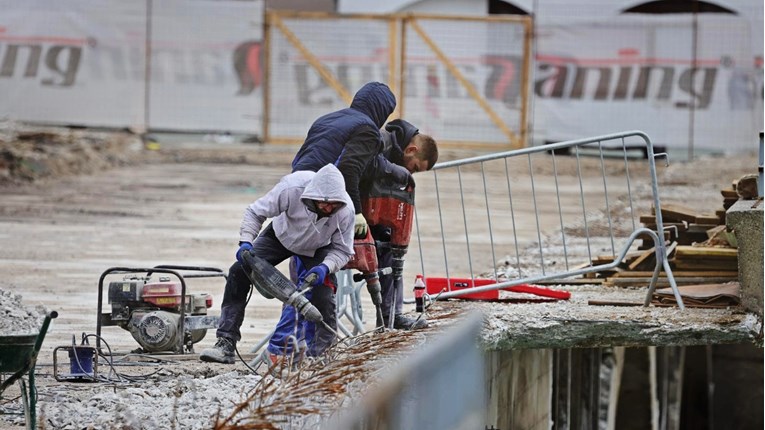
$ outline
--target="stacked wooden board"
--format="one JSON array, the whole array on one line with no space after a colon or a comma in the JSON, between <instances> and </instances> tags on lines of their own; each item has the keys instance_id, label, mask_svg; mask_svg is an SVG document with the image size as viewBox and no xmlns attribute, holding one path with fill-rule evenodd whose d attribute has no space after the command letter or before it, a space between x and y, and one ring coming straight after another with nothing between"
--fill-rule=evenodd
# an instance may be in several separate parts
<instances>
[{"instance_id":1,"label":"stacked wooden board","mask_svg":"<svg viewBox=\"0 0 765 430\"><path fill-rule=\"evenodd\" d=\"M726 212L737 200L757 198L756 179L755 175L747 175L733 182L731 188L721 190L723 201L722 207L713 214L702 214L681 205L672 203L662 203L661 215L668 262L685 305L691 307L714 308L736 306L740 303L738 275L738 252L735 236L727 231L725 221ZM615 267L587 274L579 281L597 283L608 286L649 286L656 264L655 245L649 235L645 235L637 251L629 253ZM676 306L674 291L669 286L664 268L662 266L651 303L658 306ZM599 256L580 268L614 264L615 256ZM656 209L652 208L652 214L639 217L644 226L657 232ZM591 300L589 304L600 305L637 306L641 303L631 303Z\"/></svg>"},{"instance_id":2,"label":"stacked wooden board","mask_svg":"<svg viewBox=\"0 0 765 430\"><path fill-rule=\"evenodd\" d=\"M677 285L713 284L738 281L738 255L732 235L727 232L725 226L724 210L715 214L701 214L692 209L673 203L664 203L660 211L665 229L664 237L667 248L667 258ZM653 240L646 234L637 251L628 253L614 268L585 274L581 282L599 283L609 286L649 286L656 264L656 258ZM588 267L612 264L617 256L611 255L593 257L591 262L581 267ZM655 208L650 215L641 216L640 220L646 228L657 230ZM663 267L657 281L657 287L670 286ZM727 203L726 190L722 190L725 206Z\"/></svg>"}]
</instances>

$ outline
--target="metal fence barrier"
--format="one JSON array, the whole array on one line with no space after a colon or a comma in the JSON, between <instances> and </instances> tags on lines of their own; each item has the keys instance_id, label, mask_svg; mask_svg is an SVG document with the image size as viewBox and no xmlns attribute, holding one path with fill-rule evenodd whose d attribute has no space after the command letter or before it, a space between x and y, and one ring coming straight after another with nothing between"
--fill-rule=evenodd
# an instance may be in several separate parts
<instances>
[{"instance_id":1,"label":"metal fence barrier","mask_svg":"<svg viewBox=\"0 0 765 430\"><path fill-rule=\"evenodd\" d=\"M487 278L497 280L494 284L470 288L448 289L437 297L443 299L541 281L563 279L616 268L640 238L653 240L656 261L645 300L646 307L650 304L662 268L680 308L685 309L668 261L666 244L656 232L664 232L656 171L655 159L667 155L654 153L650 137L638 130L600 136L440 163L428 174L417 174L416 243L410 244L409 262L416 261L418 251L421 273L427 276L445 276L448 280L459 274L472 280ZM651 210L655 213L656 231L637 225L638 211ZM610 263L597 264L597 254L604 252L613 257Z\"/></svg>"}]
</instances>

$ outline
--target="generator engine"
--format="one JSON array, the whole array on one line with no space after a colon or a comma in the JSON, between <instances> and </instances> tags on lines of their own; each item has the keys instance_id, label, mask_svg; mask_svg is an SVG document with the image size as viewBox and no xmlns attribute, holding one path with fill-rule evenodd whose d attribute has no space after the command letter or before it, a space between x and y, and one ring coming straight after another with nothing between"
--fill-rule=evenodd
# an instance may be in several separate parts
<instances>
[{"instance_id":1,"label":"generator engine","mask_svg":"<svg viewBox=\"0 0 765 430\"><path fill-rule=\"evenodd\" d=\"M180 282L171 281L169 277L160 276L157 281L152 281L150 277L130 276L120 281L110 282L108 288L108 300L111 305L111 314L105 314L105 325L117 325L129 332L145 352L179 351L179 332L182 305L184 314L183 340L182 344L191 351L193 344L202 340L205 336L208 328L217 328L218 317L207 316L207 311L212 305L212 295L205 293L185 295L185 303L182 303L182 287Z\"/></svg>"}]
</instances>

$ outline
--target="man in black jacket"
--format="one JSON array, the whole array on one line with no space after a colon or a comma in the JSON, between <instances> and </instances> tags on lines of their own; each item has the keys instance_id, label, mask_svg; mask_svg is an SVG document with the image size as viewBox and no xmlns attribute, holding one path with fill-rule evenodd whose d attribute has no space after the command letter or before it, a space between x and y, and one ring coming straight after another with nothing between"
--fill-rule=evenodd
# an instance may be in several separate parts
<instances>
[{"instance_id":1,"label":"man in black jacket","mask_svg":"<svg viewBox=\"0 0 765 430\"><path fill-rule=\"evenodd\" d=\"M382 133L384 145L382 153L373 160L372 166L366 170L359 186L363 195L375 180L388 176L392 177L399 183L414 185L410 175L417 172L430 170L436 163L438 156L437 144L431 136L421 134L415 126L405 120L397 119L388 123ZM413 329L427 327L427 321L423 316L418 320L403 314L403 278L395 279L391 273L380 277L382 300L381 309L385 326L397 329ZM393 256L389 244L391 237L391 229L383 226L374 225L369 227L377 244L378 267L388 267L392 265ZM400 167L404 167L406 171L402 173ZM393 316L392 325L390 320Z\"/></svg>"}]
</instances>

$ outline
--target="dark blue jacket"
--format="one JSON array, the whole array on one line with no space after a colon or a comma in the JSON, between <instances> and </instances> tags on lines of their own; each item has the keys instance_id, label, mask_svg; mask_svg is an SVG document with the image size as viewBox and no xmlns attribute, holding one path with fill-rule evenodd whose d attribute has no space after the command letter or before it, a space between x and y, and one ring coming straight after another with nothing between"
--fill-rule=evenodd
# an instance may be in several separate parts
<instances>
[{"instance_id":1,"label":"dark blue jacket","mask_svg":"<svg viewBox=\"0 0 765 430\"><path fill-rule=\"evenodd\" d=\"M395 96L384 83L372 82L363 86L355 95L350 107L333 112L318 118L312 125L303 144L292 162L292 171L305 170L317 171L327 164L334 163L343 175L346 185L346 190L353 201L356 213L361 213L361 203L359 189L359 183L364 170L375 156L383 150L383 145L380 129L396 106Z\"/></svg>"}]
</instances>

